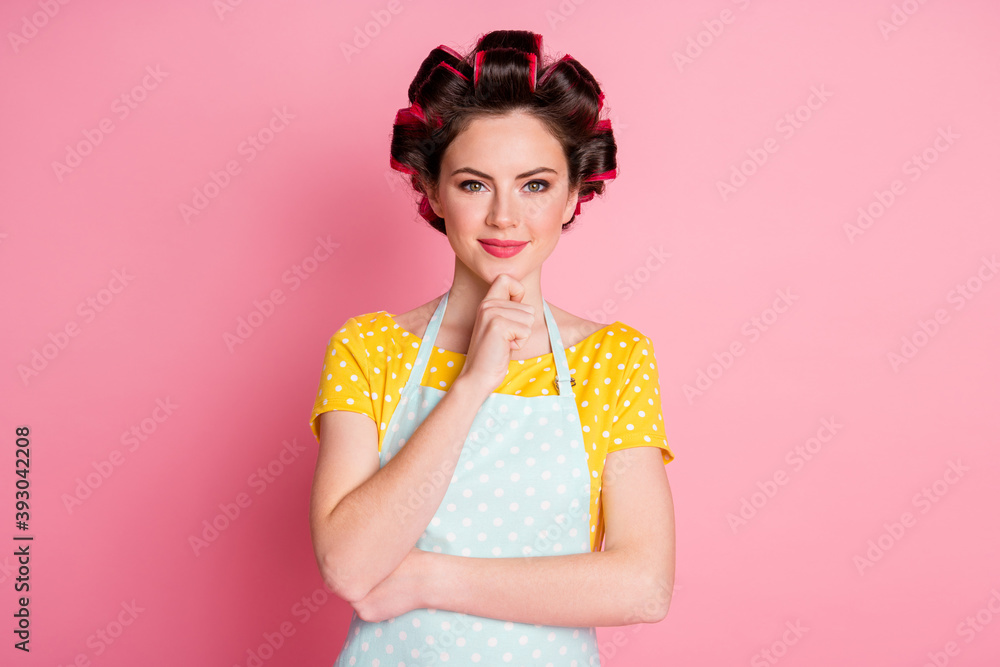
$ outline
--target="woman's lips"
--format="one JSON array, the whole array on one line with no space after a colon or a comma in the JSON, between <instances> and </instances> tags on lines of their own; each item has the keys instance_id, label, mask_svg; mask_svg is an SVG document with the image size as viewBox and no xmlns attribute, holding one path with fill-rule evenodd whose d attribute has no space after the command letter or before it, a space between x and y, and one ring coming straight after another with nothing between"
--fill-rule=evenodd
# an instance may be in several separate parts
<instances>
[{"instance_id":1,"label":"woman's lips","mask_svg":"<svg viewBox=\"0 0 1000 667\"><path fill-rule=\"evenodd\" d=\"M526 246L527 242L492 240L479 240L479 242L486 252L494 256L502 258L512 257L517 254Z\"/></svg>"}]
</instances>

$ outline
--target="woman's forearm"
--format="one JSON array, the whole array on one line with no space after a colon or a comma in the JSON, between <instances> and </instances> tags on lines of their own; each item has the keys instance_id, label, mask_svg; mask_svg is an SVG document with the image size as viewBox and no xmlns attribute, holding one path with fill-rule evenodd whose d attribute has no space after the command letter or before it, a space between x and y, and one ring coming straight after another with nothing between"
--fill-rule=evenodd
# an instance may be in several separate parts
<instances>
[{"instance_id":1,"label":"woman's forearm","mask_svg":"<svg viewBox=\"0 0 1000 667\"><path fill-rule=\"evenodd\" d=\"M430 553L425 601L429 607L524 623L563 626L617 626L660 621L666 615L672 584L664 581L657 582L651 574L659 568L645 566L643 557L633 552L612 550L568 555L507 558L478 558Z\"/></svg>"},{"instance_id":2,"label":"woman's forearm","mask_svg":"<svg viewBox=\"0 0 1000 667\"><path fill-rule=\"evenodd\" d=\"M456 382L394 456L371 477L342 499L322 526L322 539L326 546L324 559L327 575L341 595L351 602L360 599L397 567L417 542L436 512L450 484L453 472L473 421L486 396L477 387ZM409 409L397 405L397 410Z\"/></svg>"}]
</instances>

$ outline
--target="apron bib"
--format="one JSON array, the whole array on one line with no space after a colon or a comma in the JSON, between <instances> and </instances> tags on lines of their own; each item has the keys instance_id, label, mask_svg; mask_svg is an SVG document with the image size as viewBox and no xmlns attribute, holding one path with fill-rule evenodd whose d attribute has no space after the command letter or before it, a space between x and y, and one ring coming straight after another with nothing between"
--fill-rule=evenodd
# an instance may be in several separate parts
<instances>
[{"instance_id":1,"label":"apron bib","mask_svg":"<svg viewBox=\"0 0 1000 667\"><path fill-rule=\"evenodd\" d=\"M571 387L571 376L558 328L546 302L542 304L557 375L556 387L540 397L492 393L477 411L442 502L415 546L423 550L476 558L552 556L590 552L590 476L578 408ZM519 623L444 610L420 608L377 623L365 622L353 613L345 643L334 666L413 667L432 665L501 665L541 667L600 666L596 629ZM429 322L413 366L387 428L379 458L381 468L395 455L447 392L421 385L450 294L446 292Z\"/></svg>"}]
</instances>

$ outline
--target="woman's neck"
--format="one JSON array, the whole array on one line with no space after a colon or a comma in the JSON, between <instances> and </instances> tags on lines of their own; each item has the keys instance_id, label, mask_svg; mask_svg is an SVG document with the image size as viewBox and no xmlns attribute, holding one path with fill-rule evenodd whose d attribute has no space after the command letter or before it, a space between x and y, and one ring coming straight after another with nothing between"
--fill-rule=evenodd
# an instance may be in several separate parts
<instances>
[{"instance_id":1,"label":"woman's neck","mask_svg":"<svg viewBox=\"0 0 1000 667\"><path fill-rule=\"evenodd\" d=\"M486 296L492 285L470 270L456 258L454 277L449 293L445 316L442 326L446 326L451 331L470 336L474 326L479 305ZM535 272L519 280L525 291L519 302L533 307L535 316L530 340L522 347L522 351L546 349L530 356L547 353L551 347L548 342L548 333L545 321L539 271Z\"/></svg>"}]
</instances>

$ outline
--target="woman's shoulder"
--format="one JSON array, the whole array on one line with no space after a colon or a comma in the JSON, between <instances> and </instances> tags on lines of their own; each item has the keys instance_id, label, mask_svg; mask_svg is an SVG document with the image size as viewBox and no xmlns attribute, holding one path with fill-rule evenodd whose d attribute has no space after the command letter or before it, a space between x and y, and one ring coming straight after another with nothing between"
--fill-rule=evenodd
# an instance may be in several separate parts
<instances>
[{"instance_id":1,"label":"woman's shoulder","mask_svg":"<svg viewBox=\"0 0 1000 667\"><path fill-rule=\"evenodd\" d=\"M567 348L590 344L596 348L606 345L610 341L618 341L620 345L614 346L620 351L631 351L637 344L646 345L652 345L647 336L637 328L619 320L609 323L594 321L579 317L569 312L549 304L561 332L563 341Z\"/></svg>"},{"instance_id":2,"label":"woman's shoulder","mask_svg":"<svg viewBox=\"0 0 1000 667\"><path fill-rule=\"evenodd\" d=\"M613 360L620 368L631 359L653 354L653 343L643 332L628 324L618 320L613 323L602 326L572 346L567 346L568 353L580 358L583 363L594 362L598 360Z\"/></svg>"},{"instance_id":3,"label":"woman's shoulder","mask_svg":"<svg viewBox=\"0 0 1000 667\"><path fill-rule=\"evenodd\" d=\"M390 314L384 310L380 310L354 315L344 320L331 338L341 337L346 339L359 337L366 342L376 337L381 338L391 336L394 323ZM347 340L342 341L347 344Z\"/></svg>"},{"instance_id":4,"label":"woman's shoulder","mask_svg":"<svg viewBox=\"0 0 1000 667\"><path fill-rule=\"evenodd\" d=\"M420 305L408 311L393 315L381 311L400 329L408 334L416 336L418 338L422 338L428 324L443 296L442 295L430 301Z\"/></svg>"}]
</instances>

